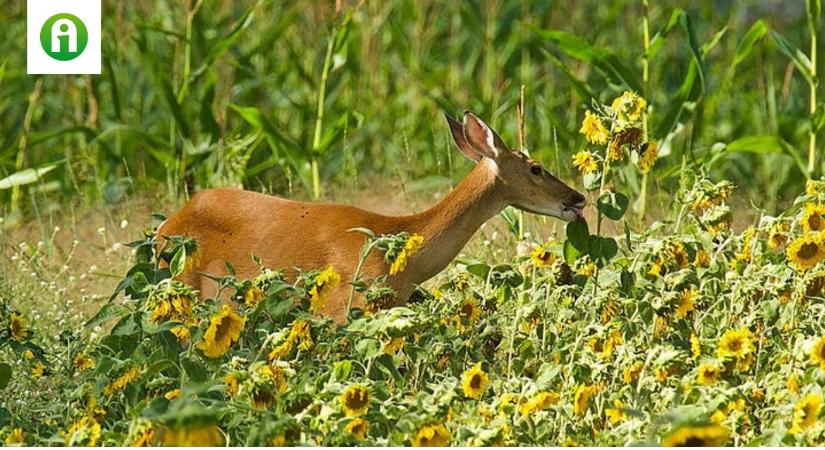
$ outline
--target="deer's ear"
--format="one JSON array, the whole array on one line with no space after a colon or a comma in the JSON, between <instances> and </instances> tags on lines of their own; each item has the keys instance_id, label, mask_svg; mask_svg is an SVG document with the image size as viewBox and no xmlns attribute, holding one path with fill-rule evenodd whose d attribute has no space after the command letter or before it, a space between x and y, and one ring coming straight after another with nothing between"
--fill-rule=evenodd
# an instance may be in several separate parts
<instances>
[{"instance_id":1,"label":"deer's ear","mask_svg":"<svg viewBox=\"0 0 825 450\"><path fill-rule=\"evenodd\" d=\"M480 161L482 157L467 141L463 125L445 113L445 117L449 125L452 137L456 145L464 156L476 162Z\"/></svg>"},{"instance_id":2,"label":"deer's ear","mask_svg":"<svg viewBox=\"0 0 825 450\"><path fill-rule=\"evenodd\" d=\"M464 127L464 134L467 141L476 152L486 157L493 159L497 159L500 152L507 151L507 147L502 140L494 130L482 120L472 113L466 110L463 117Z\"/></svg>"}]
</instances>

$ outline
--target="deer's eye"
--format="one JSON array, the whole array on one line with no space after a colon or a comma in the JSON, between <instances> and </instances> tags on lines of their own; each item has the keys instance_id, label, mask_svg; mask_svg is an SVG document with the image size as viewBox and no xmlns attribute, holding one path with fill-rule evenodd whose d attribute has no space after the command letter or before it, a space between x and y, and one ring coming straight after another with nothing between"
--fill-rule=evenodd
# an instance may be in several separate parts
<instances>
[{"instance_id":1,"label":"deer's eye","mask_svg":"<svg viewBox=\"0 0 825 450\"><path fill-rule=\"evenodd\" d=\"M541 174L543 171L540 165L535 164L531 166L530 170L532 174L537 176Z\"/></svg>"}]
</instances>

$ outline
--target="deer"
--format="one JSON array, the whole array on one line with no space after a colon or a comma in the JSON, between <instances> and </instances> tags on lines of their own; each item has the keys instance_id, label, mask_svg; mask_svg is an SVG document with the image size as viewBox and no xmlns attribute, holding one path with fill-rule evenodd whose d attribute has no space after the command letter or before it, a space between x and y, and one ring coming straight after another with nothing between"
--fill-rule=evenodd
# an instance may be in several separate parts
<instances>
[{"instance_id":1,"label":"deer","mask_svg":"<svg viewBox=\"0 0 825 450\"><path fill-rule=\"evenodd\" d=\"M253 278L261 272L256 258L266 267L285 269L288 277L295 277L298 272L332 267L343 280L328 294L326 303L320 312L341 324L346 322L348 306L363 308L364 300L360 294L350 299L350 284L367 237L355 229L367 229L378 235L393 235L405 232L422 236L423 243L418 251L409 258L405 270L389 276L389 264L378 251L368 255L359 273L368 279L386 276L384 284L396 294L386 307L404 305L417 287L446 268L483 224L509 206L531 213L553 217L566 221L582 220L586 199L582 194L561 181L528 155L508 147L491 127L472 112L465 111L461 123L444 113L452 139L460 152L475 163L475 167L447 194L433 206L417 214L398 216L383 215L346 205L295 201L252 191L232 188L216 188L199 191L177 212L160 225L157 233L159 237L176 235L194 239L197 247L193 264L177 278L198 290L200 298L213 298L217 293L217 284L212 277L226 275L228 262L238 278Z\"/></svg>"}]
</instances>

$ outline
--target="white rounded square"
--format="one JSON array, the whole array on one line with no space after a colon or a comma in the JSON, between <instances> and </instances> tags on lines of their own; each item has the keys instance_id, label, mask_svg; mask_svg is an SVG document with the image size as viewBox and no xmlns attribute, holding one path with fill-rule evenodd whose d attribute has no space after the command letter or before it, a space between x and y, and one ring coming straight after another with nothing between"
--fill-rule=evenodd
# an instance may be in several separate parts
<instances>
[{"instance_id":1,"label":"white rounded square","mask_svg":"<svg viewBox=\"0 0 825 450\"><path fill-rule=\"evenodd\" d=\"M101 0L27 0L27 74L101 74Z\"/></svg>"}]
</instances>

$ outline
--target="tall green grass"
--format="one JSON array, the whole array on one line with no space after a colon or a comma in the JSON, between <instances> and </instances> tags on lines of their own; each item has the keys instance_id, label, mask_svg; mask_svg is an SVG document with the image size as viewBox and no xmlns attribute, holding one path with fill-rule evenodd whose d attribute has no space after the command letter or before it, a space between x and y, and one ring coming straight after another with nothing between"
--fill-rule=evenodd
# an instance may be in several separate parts
<instances>
[{"instance_id":1,"label":"tall green grass","mask_svg":"<svg viewBox=\"0 0 825 450\"><path fill-rule=\"evenodd\" d=\"M37 202L56 205L70 198L88 202L117 202L135 188L167 186L169 197L187 196L191 189L227 185L316 197L342 186L365 185L376 178L420 179L447 185L470 166L450 158L450 143L439 113L470 109L490 120L512 145L517 145L520 86L525 85L525 147L563 178L571 178L570 155L586 145L578 131L581 112L593 100L606 100L627 89L645 94L650 105L649 134L662 142L662 157L647 181L629 171L621 175L638 197L649 183L651 194L663 197L677 186L681 169L701 166L713 176L731 178L756 205L773 211L805 177L823 172L815 138L825 124L817 73L817 31L821 32L821 1L809 0L760 5L742 1L721 2L706 0L694 2L627 1L535 2L508 0L453 2L394 0L379 2L270 2L246 0L142 0L104 3L103 73L99 76L31 76L25 74L25 1L11 0L5 3L0 43L0 196L4 217L23 217Z\"/></svg>"}]
</instances>

